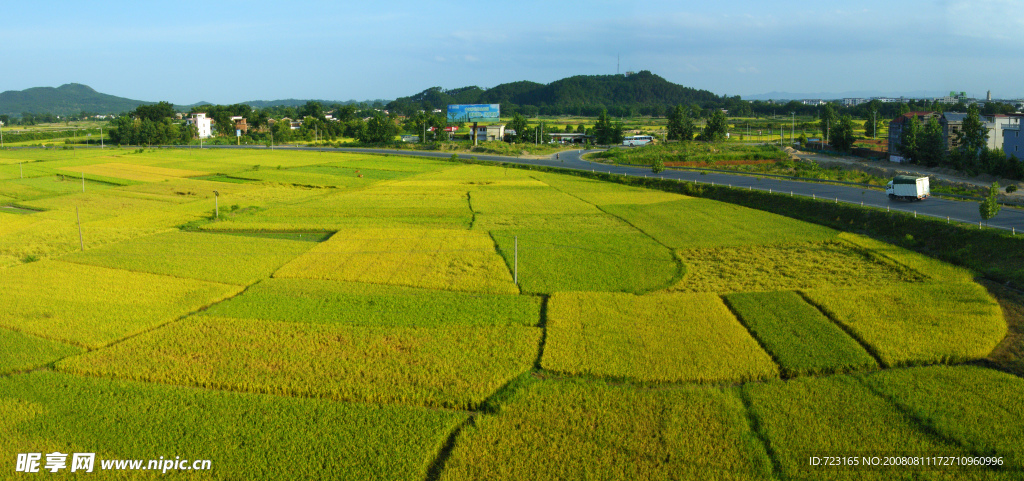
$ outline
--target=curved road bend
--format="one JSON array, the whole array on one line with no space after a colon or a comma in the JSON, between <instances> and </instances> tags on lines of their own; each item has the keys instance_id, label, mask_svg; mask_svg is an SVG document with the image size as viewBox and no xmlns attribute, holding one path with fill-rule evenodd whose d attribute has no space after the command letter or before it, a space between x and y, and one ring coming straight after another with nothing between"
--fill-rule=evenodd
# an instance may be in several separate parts
<instances>
[{"instance_id":1,"label":"curved road bend","mask_svg":"<svg viewBox=\"0 0 1024 481\"><path fill-rule=\"evenodd\" d=\"M473 155L459 154L461 158L474 157L480 160L526 164L636 176L658 177L693 182L722 184L743 188L786 193L859 204L901 211L974 224L981 222L978 203L974 201L956 201L932 197L924 201L910 202L890 200L884 191L859 187L716 173L708 173L704 175L694 171L668 170L653 175L649 168L595 163L583 160L581 155L598 150L581 151L573 150L560 152L556 161L554 154L547 158L533 159L491 155ZM380 149L346 148L291 147L274 147L278 150L296 150L338 152L371 153L448 159L452 153ZM1004 208L989 221L989 226L1009 230L1014 229L1024 233L1024 210ZM266 148L247 146L207 146L203 148Z\"/></svg>"}]
</instances>

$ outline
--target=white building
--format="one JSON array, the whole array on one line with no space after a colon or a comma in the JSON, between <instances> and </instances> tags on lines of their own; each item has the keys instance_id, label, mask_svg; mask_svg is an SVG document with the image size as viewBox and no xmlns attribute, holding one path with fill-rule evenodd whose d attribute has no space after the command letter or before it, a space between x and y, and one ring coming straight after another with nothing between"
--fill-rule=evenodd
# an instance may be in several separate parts
<instances>
[{"instance_id":1,"label":"white building","mask_svg":"<svg viewBox=\"0 0 1024 481\"><path fill-rule=\"evenodd\" d=\"M207 118L205 113L196 113L187 120L187 124L196 126L199 138L212 138L211 119Z\"/></svg>"},{"instance_id":2,"label":"white building","mask_svg":"<svg viewBox=\"0 0 1024 481\"><path fill-rule=\"evenodd\" d=\"M498 125L485 125L477 126L477 130L475 133L477 141L498 141L503 140L505 133L505 124L500 124ZM474 133L471 126L470 130L471 140Z\"/></svg>"}]
</instances>

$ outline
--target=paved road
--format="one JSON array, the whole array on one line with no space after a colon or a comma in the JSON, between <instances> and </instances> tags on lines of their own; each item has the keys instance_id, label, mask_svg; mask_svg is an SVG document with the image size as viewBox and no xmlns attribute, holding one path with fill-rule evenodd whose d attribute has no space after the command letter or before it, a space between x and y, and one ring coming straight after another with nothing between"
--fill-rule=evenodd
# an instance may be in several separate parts
<instances>
[{"instance_id":1,"label":"paved road","mask_svg":"<svg viewBox=\"0 0 1024 481\"><path fill-rule=\"evenodd\" d=\"M703 175L693 171L669 170L653 175L649 168L602 164L583 160L581 156L592 151L572 151L560 152L557 160L554 154L547 158L534 159L489 155L476 155L458 154L462 157L475 157L480 160L538 165L637 176L657 176L662 178L730 185L736 187L767 191L788 193L843 202L867 205L940 218L976 224L981 221L977 202L948 200L934 197L918 202L893 201L888 198L884 191L857 187L717 173L707 173ZM421 151L346 148L288 147L274 147L279 150L292 150L375 153L437 158L450 158L452 153ZM1024 210L1004 208L988 222L990 227L1024 232ZM250 146L208 146L205 148L255 148Z\"/></svg>"}]
</instances>

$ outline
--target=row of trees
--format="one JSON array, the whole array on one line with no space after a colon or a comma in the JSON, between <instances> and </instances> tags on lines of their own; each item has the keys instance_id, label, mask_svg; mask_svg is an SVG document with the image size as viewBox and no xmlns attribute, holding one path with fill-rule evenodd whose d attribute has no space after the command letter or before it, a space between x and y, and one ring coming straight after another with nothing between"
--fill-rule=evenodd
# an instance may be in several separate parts
<instances>
[{"instance_id":1,"label":"row of trees","mask_svg":"<svg viewBox=\"0 0 1024 481\"><path fill-rule=\"evenodd\" d=\"M168 118L156 121L124 115L114 119L108 127L108 133L111 143L118 144L149 145L170 145L187 143L197 136L197 132L195 126L174 123Z\"/></svg>"},{"instance_id":2,"label":"row of trees","mask_svg":"<svg viewBox=\"0 0 1024 481\"><path fill-rule=\"evenodd\" d=\"M173 122L176 112L172 104L162 101L155 104L138 106L135 110L127 114L116 117L110 123L107 130L111 142L117 144L152 145L170 145L187 143L198 135L195 126Z\"/></svg>"},{"instance_id":3,"label":"row of trees","mask_svg":"<svg viewBox=\"0 0 1024 481\"><path fill-rule=\"evenodd\" d=\"M717 110L708 117L704 127L698 131L691 109L678 104L669 115L667 129L667 140L693 140L696 134L697 140L712 141L721 141L725 139L728 129L728 125L725 113L721 110Z\"/></svg>"},{"instance_id":4,"label":"row of trees","mask_svg":"<svg viewBox=\"0 0 1024 481\"><path fill-rule=\"evenodd\" d=\"M1002 148L989 149L987 145L988 131L980 117L980 111L976 105L969 105L967 109L967 114L955 136L956 148L947 150L947 140L937 116L933 116L924 124L915 117L908 119L901 133L899 152L908 162L933 167L948 167L973 174L986 173L1013 179L1024 179L1024 163L1014 157L1008 158Z\"/></svg>"},{"instance_id":5,"label":"row of trees","mask_svg":"<svg viewBox=\"0 0 1024 481\"><path fill-rule=\"evenodd\" d=\"M832 104L827 104L821 109L819 120L819 128L823 137L827 140L830 145L836 149L842 151L847 151L851 149L856 139L854 133L853 119L851 115L847 114L840 115ZM877 133L881 120L874 122L868 121L873 134Z\"/></svg>"},{"instance_id":6,"label":"row of trees","mask_svg":"<svg viewBox=\"0 0 1024 481\"><path fill-rule=\"evenodd\" d=\"M0 115L0 121L5 126L19 125L30 126L42 123L49 123L66 122L91 119L100 114L94 112L80 111L81 112L58 116L52 113L40 113L22 112L19 117L13 117L8 114Z\"/></svg>"},{"instance_id":7,"label":"row of trees","mask_svg":"<svg viewBox=\"0 0 1024 481\"><path fill-rule=\"evenodd\" d=\"M206 113L215 123L217 136L234 136L235 124L230 118L236 116L246 117L248 129L244 139L253 142L280 143L294 141L335 140L341 137L355 138L365 143L379 143L391 141L398 132L398 127L393 117L386 116L375 110L361 112L353 105L337 105L334 109L334 121L329 121L323 106L317 102L308 102L297 108L292 108L292 119L302 119L301 126L293 131L291 123L282 117L275 122L271 121L270 109L254 109L245 104L223 105L208 105L193 107L190 113ZM167 102L160 102L156 104L139 106L134 111L120 116L111 121L108 130L112 142L119 144L150 145L167 145L189 143L197 138L198 133L195 127L175 120L176 113L173 105ZM359 116L360 112L370 114L366 122Z\"/></svg>"}]
</instances>

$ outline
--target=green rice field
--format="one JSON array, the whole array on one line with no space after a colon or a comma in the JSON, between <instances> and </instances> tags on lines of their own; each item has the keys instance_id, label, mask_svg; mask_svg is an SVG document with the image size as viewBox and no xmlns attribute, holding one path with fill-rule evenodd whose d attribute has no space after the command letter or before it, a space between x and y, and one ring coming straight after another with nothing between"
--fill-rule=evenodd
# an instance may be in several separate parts
<instances>
[{"instance_id":1,"label":"green rice field","mask_svg":"<svg viewBox=\"0 0 1024 481\"><path fill-rule=\"evenodd\" d=\"M0 459L6 460L4 479L23 479L14 468L20 454L40 452L42 473L50 453L96 453L97 467L89 478L424 480L1024 480L1024 379L994 368L989 355L1014 332L1013 317L970 272L878 240L727 203L556 173L388 155L258 149L162 149L141 152L111 148L70 150L0 150ZM826 466L813 459L915 458L1000 459L984 466ZM209 459L209 471L133 472L102 469L101 460Z\"/></svg>"}]
</instances>

